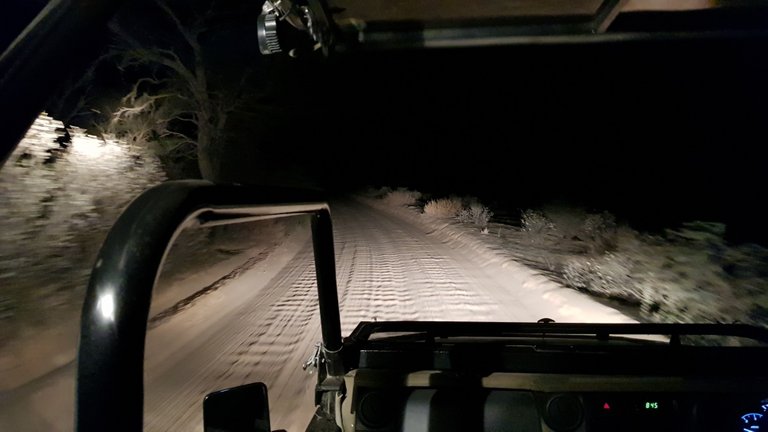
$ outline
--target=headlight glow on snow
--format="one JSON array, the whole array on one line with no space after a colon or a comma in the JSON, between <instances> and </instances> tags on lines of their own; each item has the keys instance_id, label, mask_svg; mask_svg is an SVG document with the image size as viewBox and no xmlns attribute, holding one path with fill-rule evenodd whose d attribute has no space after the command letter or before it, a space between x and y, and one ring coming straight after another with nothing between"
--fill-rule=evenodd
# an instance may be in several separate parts
<instances>
[{"instance_id":1,"label":"headlight glow on snow","mask_svg":"<svg viewBox=\"0 0 768 432\"><path fill-rule=\"evenodd\" d=\"M87 159L96 159L101 157L104 153L108 152L108 144L105 142L95 137L89 136L79 136L74 140L72 152L81 155Z\"/></svg>"}]
</instances>

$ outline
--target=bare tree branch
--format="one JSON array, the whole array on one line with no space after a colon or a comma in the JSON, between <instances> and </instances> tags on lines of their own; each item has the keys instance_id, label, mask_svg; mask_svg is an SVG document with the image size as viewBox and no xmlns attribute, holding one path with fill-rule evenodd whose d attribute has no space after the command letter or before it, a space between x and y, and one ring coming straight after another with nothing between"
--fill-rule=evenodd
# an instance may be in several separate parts
<instances>
[{"instance_id":1,"label":"bare tree branch","mask_svg":"<svg viewBox=\"0 0 768 432\"><path fill-rule=\"evenodd\" d=\"M185 134L179 132L166 130L165 132L161 134L162 137L166 137L173 136L181 138L185 140L190 143L194 143L195 141L190 137Z\"/></svg>"},{"instance_id":2,"label":"bare tree branch","mask_svg":"<svg viewBox=\"0 0 768 432\"><path fill-rule=\"evenodd\" d=\"M197 39L198 31L192 31L182 23L176 14L171 9L165 0L155 0L155 4L162 10L164 11L167 16L174 24L177 30L195 52L201 51L201 47Z\"/></svg>"},{"instance_id":3,"label":"bare tree branch","mask_svg":"<svg viewBox=\"0 0 768 432\"><path fill-rule=\"evenodd\" d=\"M199 124L197 120L193 118L188 118L176 116L172 118L167 119L167 121L168 121L174 120L172 121L188 122L197 125Z\"/></svg>"},{"instance_id":4,"label":"bare tree branch","mask_svg":"<svg viewBox=\"0 0 768 432\"><path fill-rule=\"evenodd\" d=\"M112 32L116 34L120 38L122 42L126 44L132 48L141 48L142 44L121 26L119 20L111 20L108 26ZM118 52L123 51L118 47L113 47L114 50Z\"/></svg>"}]
</instances>

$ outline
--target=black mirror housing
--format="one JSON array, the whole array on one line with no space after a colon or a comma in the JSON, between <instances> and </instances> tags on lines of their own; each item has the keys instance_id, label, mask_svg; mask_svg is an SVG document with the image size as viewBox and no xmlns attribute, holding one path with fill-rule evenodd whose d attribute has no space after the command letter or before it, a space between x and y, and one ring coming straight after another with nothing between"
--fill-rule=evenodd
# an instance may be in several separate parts
<instances>
[{"instance_id":1,"label":"black mirror housing","mask_svg":"<svg viewBox=\"0 0 768 432\"><path fill-rule=\"evenodd\" d=\"M253 383L245 385L217 391L209 394L204 399L203 405L204 417L204 432L271 432L267 388L264 383Z\"/></svg>"}]
</instances>

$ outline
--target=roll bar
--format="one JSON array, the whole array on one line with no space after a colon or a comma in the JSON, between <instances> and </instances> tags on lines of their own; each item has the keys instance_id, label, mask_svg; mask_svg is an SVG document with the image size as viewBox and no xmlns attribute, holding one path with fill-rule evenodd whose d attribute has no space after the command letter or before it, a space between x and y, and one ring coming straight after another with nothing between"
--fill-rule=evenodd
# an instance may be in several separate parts
<instances>
[{"instance_id":1,"label":"roll bar","mask_svg":"<svg viewBox=\"0 0 768 432\"><path fill-rule=\"evenodd\" d=\"M185 180L168 182L145 191L129 205L111 229L100 251L91 275L83 308L77 370L76 409L76 430L80 432L101 431L141 431L143 426L143 368L146 328L152 293L169 246L182 229L189 226L214 226L306 214L312 217L312 233L324 349L330 352L338 352L342 346L331 217L327 201L315 192L272 188L268 189L229 185L215 185L206 181Z\"/></svg>"}]
</instances>

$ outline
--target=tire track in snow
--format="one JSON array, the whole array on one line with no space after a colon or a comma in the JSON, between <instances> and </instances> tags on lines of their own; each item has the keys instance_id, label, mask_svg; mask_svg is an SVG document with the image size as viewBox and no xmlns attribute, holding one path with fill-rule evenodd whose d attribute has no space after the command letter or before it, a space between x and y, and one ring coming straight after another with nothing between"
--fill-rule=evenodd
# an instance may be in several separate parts
<instances>
[{"instance_id":1,"label":"tire track in snow","mask_svg":"<svg viewBox=\"0 0 768 432\"><path fill-rule=\"evenodd\" d=\"M200 298L224 286L230 281L239 277L246 271L251 269L257 264L262 261L271 253L274 248L270 248L261 252L255 256L248 259L246 262L202 289L201 289L177 302L170 307L162 311L151 317L148 321L148 330L153 329L172 316L177 314L190 307Z\"/></svg>"},{"instance_id":2,"label":"tire track in snow","mask_svg":"<svg viewBox=\"0 0 768 432\"><path fill-rule=\"evenodd\" d=\"M147 385L147 413L145 420L145 430L200 430L202 425L201 400L208 392L249 382L260 381L267 383L271 389L280 389L280 382L276 380L283 368L297 362L295 357L304 355L296 346L307 333L306 329L316 312L315 286L311 247L306 242L300 251L270 282L273 294L269 302L261 302L256 306L246 303L228 319L221 331L213 335L197 350L169 372L158 376ZM290 395L298 399L303 394L303 389L294 388Z\"/></svg>"},{"instance_id":3,"label":"tire track in snow","mask_svg":"<svg viewBox=\"0 0 768 432\"><path fill-rule=\"evenodd\" d=\"M355 202L345 202L333 215L337 231L336 240L344 252L338 257L343 269L345 261L352 260L351 272L346 277L345 290L340 299L343 331L348 334L360 321L383 320L482 320L498 318L498 306L492 298L476 292L468 275L441 251L444 247L425 237L424 233L400 221Z\"/></svg>"}]
</instances>

